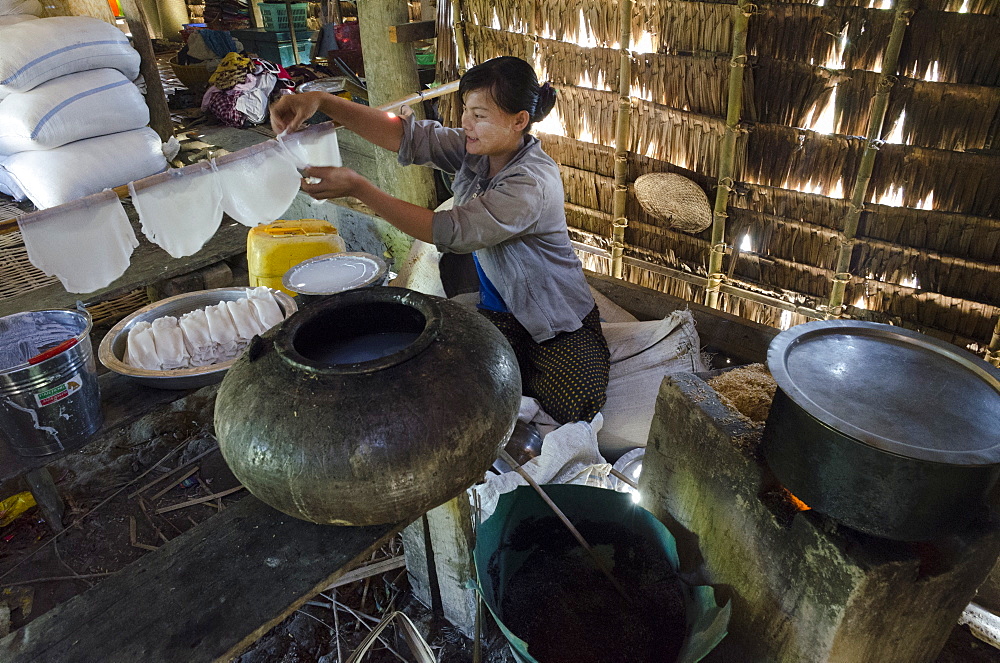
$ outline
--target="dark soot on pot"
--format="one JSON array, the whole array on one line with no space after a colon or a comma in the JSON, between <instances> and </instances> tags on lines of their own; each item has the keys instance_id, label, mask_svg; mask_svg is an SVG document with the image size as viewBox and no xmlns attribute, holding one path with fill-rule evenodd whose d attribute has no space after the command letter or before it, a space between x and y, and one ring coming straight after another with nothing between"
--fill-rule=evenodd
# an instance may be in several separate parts
<instances>
[{"instance_id":1,"label":"dark soot on pot","mask_svg":"<svg viewBox=\"0 0 1000 663\"><path fill-rule=\"evenodd\" d=\"M611 560L610 546L614 546L612 573L624 588L629 600L620 595L558 519L553 517L526 521L512 534L506 546L496 552L490 562L491 577L497 578L495 571L498 557L511 550L535 548L520 568L509 579L501 595L500 617L513 633L528 643L529 653L541 663L670 663L676 660L686 636L685 602L680 582L661 548L628 528L614 523L579 522L574 524L604 560Z\"/></svg>"},{"instance_id":2,"label":"dark soot on pot","mask_svg":"<svg viewBox=\"0 0 1000 663\"><path fill-rule=\"evenodd\" d=\"M398 352L409 346L420 336L426 325L426 318L415 308L397 303L380 303L361 306L349 306L337 309L304 325L296 334L292 345L306 359L328 365L347 364L375 360Z\"/></svg>"}]
</instances>

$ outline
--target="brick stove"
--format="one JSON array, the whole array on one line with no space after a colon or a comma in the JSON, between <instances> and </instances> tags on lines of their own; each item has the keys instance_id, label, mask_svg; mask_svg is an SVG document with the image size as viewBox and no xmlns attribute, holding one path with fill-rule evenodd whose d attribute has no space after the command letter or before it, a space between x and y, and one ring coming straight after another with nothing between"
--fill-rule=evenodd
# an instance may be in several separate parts
<instances>
[{"instance_id":1,"label":"brick stove","mask_svg":"<svg viewBox=\"0 0 1000 663\"><path fill-rule=\"evenodd\" d=\"M829 661L840 663L917 663L934 661L960 616L1000 554L1000 525L992 521L939 541L919 544L901 543L869 536L842 526L810 510L799 511L763 463L757 449L761 431L721 404L711 387L694 374L670 375L661 386L640 480L641 503L669 527L677 539L683 571L695 572L733 601L729 636L705 662L802 663Z\"/></svg>"}]
</instances>

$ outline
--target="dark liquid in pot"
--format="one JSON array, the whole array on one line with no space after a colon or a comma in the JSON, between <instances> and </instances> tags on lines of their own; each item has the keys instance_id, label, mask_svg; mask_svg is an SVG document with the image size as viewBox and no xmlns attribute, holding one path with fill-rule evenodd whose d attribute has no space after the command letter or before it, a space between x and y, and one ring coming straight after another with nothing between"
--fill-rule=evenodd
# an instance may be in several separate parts
<instances>
[{"instance_id":1,"label":"dark liquid in pot","mask_svg":"<svg viewBox=\"0 0 1000 663\"><path fill-rule=\"evenodd\" d=\"M414 332L386 332L358 336L342 339L337 339L325 345L314 350L311 358L318 362L330 365L355 363L375 360L384 357L402 350L414 342L421 334Z\"/></svg>"}]
</instances>

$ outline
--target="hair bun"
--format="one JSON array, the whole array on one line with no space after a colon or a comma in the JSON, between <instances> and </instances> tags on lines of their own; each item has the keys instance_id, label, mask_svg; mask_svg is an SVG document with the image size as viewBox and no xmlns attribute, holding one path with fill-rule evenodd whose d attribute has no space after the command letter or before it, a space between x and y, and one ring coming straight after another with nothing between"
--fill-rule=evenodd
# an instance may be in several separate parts
<instances>
[{"instance_id":1,"label":"hair bun","mask_svg":"<svg viewBox=\"0 0 1000 663\"><path fill-rule=\"evenodd\" d=\"M556 99L557 93L556 89L547 82L540 86L534 112L531 118L532 122L537 122L542 120L547 116L554 106Z\"/></svg>"}]
</instances>

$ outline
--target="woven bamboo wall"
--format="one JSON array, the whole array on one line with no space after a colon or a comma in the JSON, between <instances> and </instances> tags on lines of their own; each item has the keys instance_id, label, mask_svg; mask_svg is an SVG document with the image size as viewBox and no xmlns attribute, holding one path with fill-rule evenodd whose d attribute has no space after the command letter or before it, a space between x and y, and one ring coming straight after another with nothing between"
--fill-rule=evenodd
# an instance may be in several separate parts
<instances>
[{"instance_id":1,"label":"woven bamboo wall","mask_svg":"<svg viewBox=\"0 0 1000 663\"><path fill-rule=\"evenodd\" d=\"M1000 53L1000 0L926 0L913 12L905 34L882 137L852 257L847 298L849 316L903 324L978 350L989 341L1000 303L1000 151ZM736 187L730 199L726 244L740 246L747 236L752 250L739 254L731 283L820 310L829 298L848 202L865 145L871 99L876 90L895 11L868 7L870 1L827 0L826 5L783 3L761 5L749 22L742 119L735 157ZM538 128L545 148L562 166L569 220L575 239L605 250L610 245L615 124L619 85L619 5L617 1L513 0L460 0L460 25L470 65L505 53L525 57L561 92L554 115ZM635 0L633 7L629 183L647 172L670 171L690 177L713 198L726 110L734 5L683 0ZM627 264L625 278L681 296L699 300L704 289L676 272L706 276L710 233L693 236L667 228L641 210L630 189L625 254L667 268L658 272ZM735 297L722 297L726 309L765 323L784 326L804 320L800 314ZM587 267L608 272L608 258L589 255ZM441 104L447 120L457 121L457 101Z\"/></svg>"}]
</instances>

